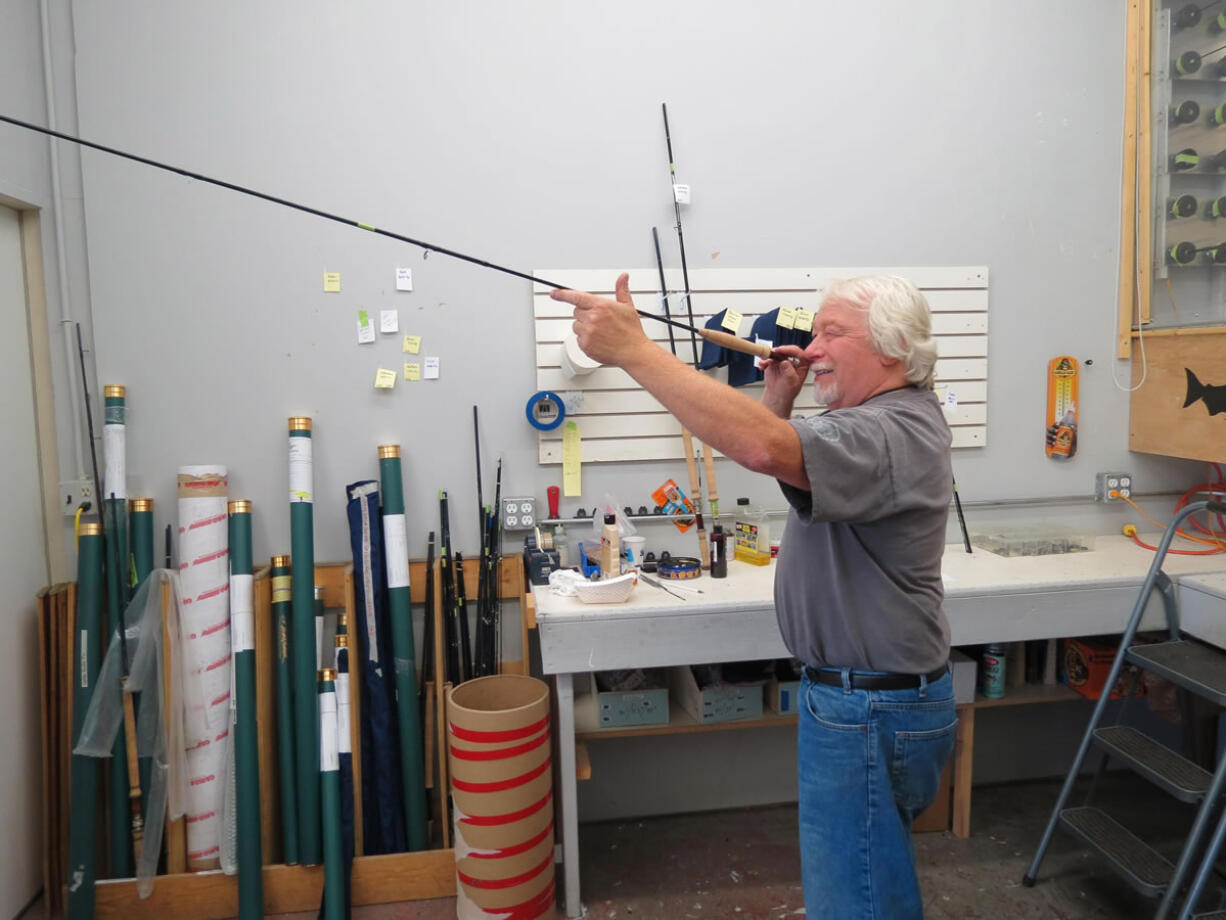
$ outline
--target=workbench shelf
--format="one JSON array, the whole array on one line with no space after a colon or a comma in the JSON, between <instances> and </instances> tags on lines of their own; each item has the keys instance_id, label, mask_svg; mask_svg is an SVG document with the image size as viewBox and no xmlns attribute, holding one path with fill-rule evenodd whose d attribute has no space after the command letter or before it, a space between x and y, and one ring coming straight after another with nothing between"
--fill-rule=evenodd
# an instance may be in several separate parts
<instances>
[{"instance_id":1,"label":"workbench shelf","mask_svg":"<svg viewBox=\"0 0 1226 920\"><path fill-rule=\"evenodd\" d=\"M1062 683L1055 684L1028 684L1018 687L1010 687L1002 698L989 699L978 693L972 705L977 709L1030 704L1070 702L1077 701L1093 702Z\"/></svg>"},{"instance_id":2,"label":"workbench shelf","mask_svg":"<svg viewBox=\"0 0 1226 920\"><path fill-rule=\"evenodd\" d=\"M596 740L600 739L744 729L766 728L796 724L797 718L795 714L766 713L760 718L708 723L700 723L676 701L669 700L669 722L655 725L640 725L604 728L596 726L594 705L589 713L580 701L576 707L576 739L581 740Z\"/></svg>"}]
</instances>

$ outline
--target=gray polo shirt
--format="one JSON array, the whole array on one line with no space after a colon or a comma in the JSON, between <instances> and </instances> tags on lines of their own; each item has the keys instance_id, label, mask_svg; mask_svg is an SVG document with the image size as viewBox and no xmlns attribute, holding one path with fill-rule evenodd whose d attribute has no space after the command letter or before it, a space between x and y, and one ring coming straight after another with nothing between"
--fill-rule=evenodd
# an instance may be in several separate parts
<instances>
[{"instance_id":1,"label":"gray polo shirt","mask_svg":"<svg viewBox=\"0 0 1226 920\"><path fill-rule=\"evenodd\" d=\"M941 565L949 506L952 500L951 433L933 391L906 386L877 395L860 405L790 422L799 434L811 492L780 483L791 507L777 562L775 602L781 634L792 655L810 665L928 674L942 665L949 656L949 628L942 607Z\"/></svg>"}]
</instances>

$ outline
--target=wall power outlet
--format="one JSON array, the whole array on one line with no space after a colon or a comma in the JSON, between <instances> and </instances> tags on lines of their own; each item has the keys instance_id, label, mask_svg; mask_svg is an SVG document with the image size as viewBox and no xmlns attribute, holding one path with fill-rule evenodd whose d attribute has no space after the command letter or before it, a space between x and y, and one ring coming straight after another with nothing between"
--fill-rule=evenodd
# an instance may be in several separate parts
<instances>
[{"instance_id":1,"label":"wall power outlet","mask_svg":"<svg viewBox=\"0 0 1226 920\"><path fill-rule=\"evenodd\" d=\"M1097 501L1110 502L1132 497L1133 487L1132 474L1125 472L1098 472L1095 478L1095 497Z\"/></svg>"}]
</instances>

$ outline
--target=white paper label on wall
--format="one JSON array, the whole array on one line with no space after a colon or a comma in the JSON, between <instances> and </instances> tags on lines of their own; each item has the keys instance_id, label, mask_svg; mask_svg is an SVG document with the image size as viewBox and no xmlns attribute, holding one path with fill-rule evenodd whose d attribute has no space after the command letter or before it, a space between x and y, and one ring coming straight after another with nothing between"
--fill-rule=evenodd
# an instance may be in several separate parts
<instances>
[{"instance_id":1,"label":"white paper label on wall","mask_svg":"<svg viewBox=\"0 0 1226 920\"><path fill-rule=\"evenodd\" d=\"M689 185L679 183L673 185L674 198L676 203L681 204L689 204L691 201L691 189Z\"/></svg>"},{"instance_id":2,"label":"white paper label on wall","mask_svg":"<svg viewBox=\"0 0 1226 920\"><path fill-rule=\"evenodd\" d=\"M773 340L763 339L755 336L755 342L760 345L765 345L769 348L773 348ZM755 368L760 368L763 360L760 356L754 355L754 364Z\"/></svg>"},{"instance_id":3,"label":"white paper label on wall","mask_svg":"<svg viewBox=\"0 0 1226 920\"><path fill-rule=\"evenodd\" d=\"M104 470L104 498L126 499L125 425L107 424L103 428Z\"/></svg>"},{"instance_id":4,"label":"white paper label on wall","mask_svg":"<svg viewBox=\"0 0 1226 920\"><path fill-rule=\"evenodd\" d=\"M380 332L384 334L398 333L398 310L380 310Z\"/></svg>"},{"instance_id":5,"label":"white paper label on wall","mask_svg":"<svg viewBox=\"0 0 1226 920\"><path fill-rule=\"evenodd\" d=\"M313 502L313 484L312 439L308 437L289 437L289 502Z\"/></svg>"},{"instance_id":6,"label":"white paper label on wall","mask_svg":"<svg viewBox=\"0 0 1226 920\"><path fill-rule=\"evenodd\" d=\"M440 375L440 359L437 357L424 357L423 379L438 379Z\"/></svg>"},{"instance_id":7,"label":"white paper label on wall","mask_svg":"<svg viewBox=\"0 0 1226 920\"><path fill-rule=\"evenodd\" d=\"M367 310L359 310L357 322L357 340L359 344L368 344L375 342L375 331Z\"/></svg>"},{"instance_id":8,"label":"white paper label on wall","mask_svg":"<svg viewBox=\"0 0 1226 920\"><path fill-rule=\"evenodd\" d=\"M412 291L413 289L411 268L404 268L398 267L396 270L396 291Z\"/></svg>"},{"instance_id":9,"label":"white paper label on wall","mask_svg":"<svg viewBox=\"0 0 1226 920\"><path fill-rule=\"evenodd\" d=\"M388 588L410 587L406 521L404 513L395 515L385 515L383 519L387 578Z\"/></svg>"},{"instance_id":10,"label":"white paper label on wall","mask_svg":"<svg viewBox=\"0 0 1226 920\"><path fill-rule=\"evenodd\" d=\"M958 400L955 392L951 389L944 394L943 405L944 409L948 412L952 412L956 410L958 406Z\"/></svg>"},{"instance_id":11,"label":"white paper label on wall","mask_svg":"<svg viewBox=\"0 0 1226 920\"><path fill-rule=\"evenodd\" d=\"M231 645L234 653L254 650L253 576L250 574L230 575Z\"/></svg>"}]
</instances>

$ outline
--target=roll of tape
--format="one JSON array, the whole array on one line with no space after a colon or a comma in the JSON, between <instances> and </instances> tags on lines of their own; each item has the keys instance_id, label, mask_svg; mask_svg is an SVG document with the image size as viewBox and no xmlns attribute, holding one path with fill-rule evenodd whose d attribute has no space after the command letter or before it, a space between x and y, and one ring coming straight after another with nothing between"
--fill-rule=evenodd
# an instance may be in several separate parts
<instances>
[{"instance_id":1,"label":"roll of tape","mask_svg":"<svg viewBox=\"0 0 1226 920\"><path fill-rule=\"evenodd\" d=\"M570 377L585 376L601 366L600 362L596 361L588 356L580 347L574 331L570 330L566 335L562 348L561 363L562 370Z\"/></svg>"},{"instance_id":2,"label":"roll of tape","mask_svg":"<svg viewBox=\"0 0 1226 920\"><path fill-rule=\"evenodd\" d=\"M542 431L549 431L558 428L562 423L565 417L565 408L563 402L557 394L551 391L539 391L528 400L525 411L528 422L536 429Z\"/></svg>"}]
</instances>

